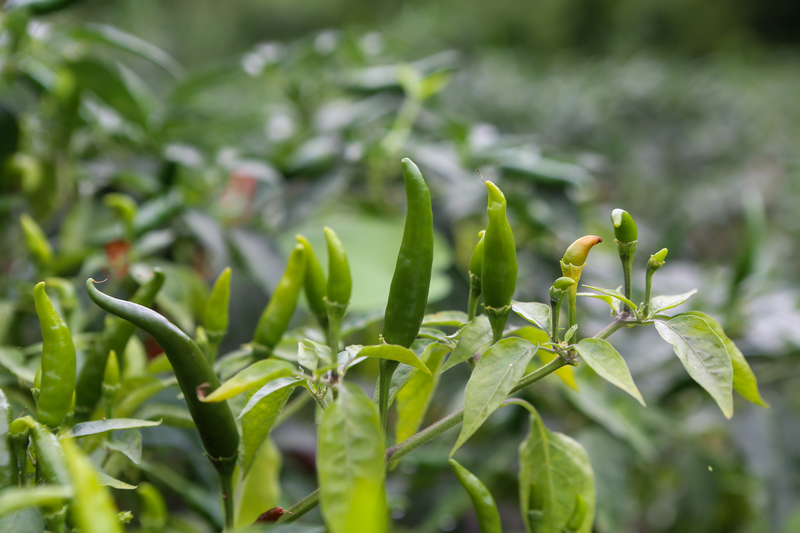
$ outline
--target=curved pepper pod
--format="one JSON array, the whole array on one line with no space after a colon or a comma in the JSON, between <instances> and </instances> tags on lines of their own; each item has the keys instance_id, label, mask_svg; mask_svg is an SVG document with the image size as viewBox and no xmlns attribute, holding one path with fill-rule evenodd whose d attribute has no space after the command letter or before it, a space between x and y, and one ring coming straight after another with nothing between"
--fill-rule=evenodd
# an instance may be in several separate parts
<instances>
[{"instance_id":1,"label":"curved pepper pod","mask_svg":"<svg viewBox=\"0 0 800 533\"><path fill-rule=\"evenodd\" d=\"M485 230L483 230L478 233L479 240L474 249L469 261L469 273L475 276L479 279L481 278L484 253L484 246Z\"/></svg>"},{"instance_id":2,"label":"curved pepper pod","mask_svg":"<svg viewBox=\"0 0 800 533\"><path fill-rule=\"evenodd\" d=\"M602 242L602 238L592 235L588 235L580 238L573 242L567 249L562 259L562 263L579 267L585 264L587 257L592 247Z\"/></svg>"},{"instance_id":3,"label":"curved pepper pod","mask_svg":"<svg viewBox=\"0 0 800 533\"><path fill-rule=\"evenodd\" d=\"M39 318L43 340L41 367L41 383L39 397L37 404L37 419L42 423L52 428L60 426L70 409L76 382L76 351L68 328L55 309L45 292L45 283L41 282L34 287L34 300L37 314Z\"/></svg>"},{"instance_id":4,"label":"curved pepper pod","mask_svg":"<svg viewBox=\"0 0 800 533\"><path fill-rule=\"evenodd\" d=\"M306 264L304 280L304 290L309 308L316 318L322 328L327 330L328 324L327 309L325 303L325 298L327 294L327 283L325 275L312 247L311 243L307 240L305 236L297 234L296 238L299 243L304 246L306 253Z\"/></svg>"},{"instance_id":5,"label":"curved pepper pod","mask_svg":"<svg viewBox=\"0 0 800 533\"><path fill-rule=\"evenodd\" d=\"M286 268L267 305L259 320L253 339L254 356L258 359L263 359L269 356L287 329L295 310L300 291L304 285L306 262L306 248L301 244L296 244L289 257Z\"/></svg>"},{"instance_id":6,"label":"curved pepper pod","mask_svg":"<svg viewBox=\"0 0 800 533\"><path fill-rule=\"evenodd\" d=\"M331 302L346 306L349 302L352 291L352 278L345 248L336 233L329 227L324 227L323 231L326 238L329 262L328 278L327 283L327 299Z\"/></svg>"},{"instance_id":7,"label":"curved pepper pod","mask_svg":"<svg viewBox=\"0 0 800 533\"><path fill-rule=\"evenodd\" d=\"M485 306L497 309L502 309L510 304L515 290L517 274L517 261L514 237L506 216L506 199L498 187L492 181L487 181L488 197L488 223L484 235L483 258L481 273L481 290Z\"/></svg>"},{"instance_id":8,"label":"curved pepper pod","mask_svg":"<svg viewBox=\"0 0 800 533\"><path fill-rule=\"evenodd\" d=\"M621 243L627 243L636 241L638 236L638 229L632 217L627 211L620 209L613 209L611 216L611 220L614 227L614 231L616 240Z\"/></svg>"},{"instance_id":9,"label":"curved pepper pod","mask_svg":"<svg viewBox=\"0 0 800 533\"><path fill-rule=\"evenodd\" d=\"M431 277L433 257L433 219L430 192L418 167L408 157L402 160L403 173L408 205L402 242L391 284L385 315L383 338L387 343L400 345L409 348L418 334L425 312Z\"/></svg>"},{"instance_id":10,"label":"curved pepper pod","mask_svg":"<svg viewBox=\"0 0 800 533\"><path fill-rule=\"evenodd\" d=\"M206 393L212 392L220 386L220 382L201 350L187 335L161 315L143 306L111 297L100 292L94 285L94 280L90 279L86 281L86 288L90 298L100 307L106 311L130 322L150 334L164 351L172 367L192 418L198 431L204 447L216 469L223 475L230 475L233 471L238 450L239 436L235 421L227 402L205 403L198 400L198 388L202 387Z\"/></svg>"},{"instance_id":11,"label":"curved pepper pod","mask_svg":"<svg viewBox=\"0 0 800 533\"><path fill-rule=\"evenodd\" d=\"M204 323L205 329L210 339L218 344L221 339L227 331L229 319L230 282L231 278L231 268L227 267L221 273L216 280L205 306L204 315Z\"/></svg>"},{"instance_id":12,"label":"curved pepper pod","mask_svg":"<svg viewBox=\"0 0 800 533\"><path fill-rule=\"evenodd\" d=\"M502 529L500 517L496 504L491 494L484 484L473 474L453 459L449 459L449 463L459 481L470 496L477 517L480 533L502 533Z\"/></svg>"}]
</instances>

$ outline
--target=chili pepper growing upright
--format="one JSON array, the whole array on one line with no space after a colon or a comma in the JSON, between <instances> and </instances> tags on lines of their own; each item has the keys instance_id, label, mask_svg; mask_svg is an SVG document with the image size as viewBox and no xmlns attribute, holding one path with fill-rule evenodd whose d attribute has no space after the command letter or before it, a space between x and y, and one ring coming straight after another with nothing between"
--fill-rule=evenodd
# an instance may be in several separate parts
<instances>
[{"instance_id":1,"label":"chili pepper growing upright","mask_svg":"<svg viewBox=\"0 0 800 533\"><path fill-rule=\"evenodd\" d=\"M515 290L517 274L517 264L515 240L506 215L506 199L498 187L492 181L487 181L488 199L488 222L484 238L483 261L481 271L481 290L485 306L493 331L493 342L497 342L502 336L510 309L511 300Z\"/></svg>"},{"instance_id":2,"label":"chili pepper growing upright","mask_svg":"<svg viewBox=\"0 0 800 533\"><path fill-rule=\"evenodd\" d=\"M215 282L206 304L204 315L204 322L209 344L209 359L212 364L215 360L219 346L227 331L228 327L228 311L230 295L230 289L231 269L228 267L224 269Z\"/></svg>"},{"instance_id":3,"label":"chili pepper growing upright","mask_svg":"<svg viewBox=\"0 0 800 533\"><path fill-rule=\"evenodd\" d=\"M17 484L17 467L14 446L9 431L10 425L13 420L13 415L11 406L4 392L0 388L0 487L7 487Z\"/></svg>"},{"instance_id":4,"label":"chili pepper growing upright","mask_svg":"<svg viewBox=\"0 0 800 533\"><path fill-rule=\"evenodd\" d=\"M481 278L483 259L485 230L478 233L479 240L474 249L469 262L469 269L470 291L468 305L468 321L472 321L476 315L479 299L481 295Z\"/></svg>"},{"instance_id":5,"label":"chili pepper growing upright","mask_svg":"<svg viewBox=\"0 0 800 533\"><path fill-rule=\"evenodd\" d=\"M326 305L329 325L328 339L334 361L339 351L339 330L352 293L352 281L350 269L345 249L340 239L331 228L325 226L324 231L327 244L329 264L327 287L327 295L324 300ZM334 380L336 379L337 373L335 367L332 372Z\"/></svg>"},{"instance_id":6,"label":"chili pepper growing upright","mask_svg":"<svg viewBox=\"0 0 800 533\"><path fill-rule=\"evenodd\" d=\"M552 342L559 343L558 330L558 326L560 315L561 304L565 296L567 296L571 287L575 285L575 281L571 278L567 277L559 277L554 283L549 290L551 312L550 316L551 328L550 337Z\"/></svg>"},{"instance_id":7,"label":"chili pepper growing upright","mask_svg":"<svg viewBox=\"0 0 800 533\"><path fill-rule=\"evenodd\" d=\"M665 247L655 254L651 255L646 268L646 282L645 305L643 311L642 310L643 317L647 317L650 311L651 299L652 280L653 274L665 264L665 259L667 255L668 251Z\"/></svg>"},{"instance_id":8,"label":"chili pepper growing upright","mask_svg":"<svg viewBox=\"0 0 800 533\"><path fill-rule=\"evenodd\" d=\"M122 355L130 338L136 330L136 326L128 321L116 317L107 319L105 328L90 350L86 353L84 363L77 378L75 416L77 422L88 420L101 396L102 392L101 384L109 352L113 349L117 354ZM164 283L165 275L161 269L155 267L152 277L137 289L130 301L143 306L150 306Z\"/></svg>"},{"instance_id":9,"label":"chili pepper growing upright","mask_svg":"<svg viewBox=\"0 0 800 533\"><path fill-rule=\"evenodd\" d=\"M402 163L407 200L407 211L403 236L391 285L384 319L383 340L390 344L396 344L409 348L416 338L424 316L430 284L433 258L433 219L430 192L418 167L409 158L403 158ZM399 363L391 360L381 360L378 388L378 402L382 423L385 430L391 378Z\"/></svg>"},{"instance_id":10,"label":"chili pepper growing upright","mask_svg":"<svg viewBox=\"0 0 800 533\"><path fill-rule=\"evenodd\" d=\"M615 239L623 268L624 280L624 295L627 299L631 300L631 283L633 262L634 254L636 249L638 233L637 227L633 219L629 213L621 209L613 209L611 216L612 223L614 227ZM629 313L630 310L627 304L623 304L622 313Z\"/></svg>"},{"instance_id":11,"label":"chili pepper growing upright","mask_svg":"<svg viewBox=\"0 0 800 533\"><path fill-rule=\"evenodd\" d=\"M305 247L306 253L306 267L304 281L304 288L309 308L319 323L323 330L327 333L328 329L328 318L326 305L324 300L327 294L327 283L325 275L312 247L311 243L302 235L296 235L297 241Z\"/></svg>"},{"instance_id":12,"label":"chili pepper growing upright","mask_svg":"<svg viewBox=\"0 0 800 533\"><path fill-rule=\"evenodd\" d=\"M76 382L76 351L69 331L46 294L44 281L34 287L34 301L42 332L43 342L41 367L42 371L40 394L37 404L37 419L42 423L52 428L60 426L70 409Z\"/></svg>"},{"instance_id":13,"label":"chili pepper growing upright","mask_svg":"<svg viewBox=\"0 0 800 533\"><path fill-rule=\"evenodd\" d=\"M51 262L53 253L52 248L41 228L29 214L23 214L20 218L20 222L22 227L26 246L40 266L46 266Z\"/></svg>"},{"instance_id":14,"label":"chili pepper growing upright","mask_svg":"<svg viewBox=\"0 0 800 533\"><path fill-rule=\"evenodd\" d=\"M287 328L294 312L300 291L304 284L306 261L306 248L301 244L297 244L290 255L286 268L268 303L259 320L252 343L255 359L263 359L271 355L273 349L277 345Z\"/></svg>"},{"instance_id":15,"label":"chili pepper growing upright","mask_svg":"<svg viewBox=\"0 0 800 533\"><path fill-rule=\"evenodd\" d=\"M567 249L561 261L561 267L563 276L568 277L574 280L575 284L568 288L568 313L569 321L568 328L572 328L577 322L577 289L585 263L588 254L592 247L602 242L601 237L591 235L582 237L573 242Z\"/></svg>"},{"instance_id":16,"label":"chili pepper growing upright","mask_svg":"<svg viewBox=\"0 0 800 533\"><path fill-rule=\"evenodd\" d=\"M231 522L233 518L232 475L238 451L239 435L235 421L227 402L207 403L199 401L197 389L204 386L206 392L210 393L220 386L220 381L200 349L188 336L158 313L140 305L116 299L100 292L94 285L94 280L88 279L86 285L88 294L97 305L108 312L129 321L150 334L163 350L170 362L204 447L222 481L227 521Z\"/></svg>"}]
</instances>

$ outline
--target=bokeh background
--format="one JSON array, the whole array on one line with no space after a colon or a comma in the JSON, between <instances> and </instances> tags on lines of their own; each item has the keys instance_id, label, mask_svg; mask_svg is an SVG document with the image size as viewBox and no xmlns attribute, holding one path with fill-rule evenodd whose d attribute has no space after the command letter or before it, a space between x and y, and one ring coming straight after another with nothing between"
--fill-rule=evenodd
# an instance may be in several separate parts
<instances>
[{"instance_id":1,"label":"bokeh background","mask_svg":"<svg viewBox=\"0 0 800 533\"><path fill-rule=\"evenodd\" d=\"M29 290L44 272L80 281L106 270L120 295L129 290L138 267L161 265L170 279L158 308L189 333L198 323L210 282L226 264L235 267L229 351L246 342L281 272L296 232L306 233L324 260L321 226L332 225L348 249L356 280L351 316L370 324L385 302L405 210L399 159L408 155L418 163L432 188L438 237L431 309L466 308L468 256L485 221L485 189L475 169L505 190L521 259L516 299L544 301L565 246L583 234L595 233L614 243L608 216L616 206L630 211L639 225L638 290L648 254L669 247L668 265L657 274L656 293L672 294L698 287L693 306L717 317L751 362L769 410L737 400L735 417L728 422L653 331L620 331L612 337L649 405L647 410L578 369L578 393L553 378L525 393L552 427L578 439L589 450L598 484L597 532L793 533L800 531L800 262L800 3L785 0L566 0L430 1L300 0L7 2L0 37L0 342L6 391L38 364L26 348L39 340ZM478 531L468 501L445 462L452 434L412 454L390 475L388 487L395 531ZM506 531L519 531L515 452L527 428L523 412L496 413L464 449L462 462L486 482L500 504ZM310 410L276 429L274 437L283 457L281 505L287 506L315 488L313 414ZM179 428L142 431L146 456L165 461L200 492L214 483L210 466L181 460L181 450L198 448L190 433ZM188 498L153 472L136 473L162 486L175 518L169 527L213 528L214 493ZM622 282L613 244L594 249L583 278L587 284L614 287ZM46 266L27 250L18 220L22 212L34 215L55 248L55 259ZM468 372L454 369L432 403L431 421L457 408ZM585 335L601 329L609 317L601 302L589 301L582 308ZM103 318L81 298L73 319L77 331L96 331ZM129 194L140 207L131 221L102 201L110 191ZM376 338L379 323L352 338L364 343ZM30 401L22 391L11 398L20 409ZM368 389L376 369L366 366L362 377ZM124 508L135 508L137 502L119 493ZM302 309L295 325L310 324Z\"/></svg>"}]
</instances>

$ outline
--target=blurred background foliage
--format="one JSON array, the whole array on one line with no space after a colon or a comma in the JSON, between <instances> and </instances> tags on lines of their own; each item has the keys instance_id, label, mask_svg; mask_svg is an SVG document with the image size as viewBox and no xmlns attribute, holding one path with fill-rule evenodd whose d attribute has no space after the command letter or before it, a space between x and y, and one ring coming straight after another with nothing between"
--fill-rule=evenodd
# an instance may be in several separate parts
<instances>
[{"instance_id":1,"label":"blurred background foliage","mask_svg":"<svg viewBox=\"0 0 800 533\"><path fill-rule=\"evenodd\" d=\"M247 342L298 231L308 235L324 263L321 226L330 224L345 242L354 271L353 340L374 343L401 233L404 208L399 159L408 155L418 163L432 188L438 237L431 310L466 307L466 263L485 218L485 190L474 169L497 181L506 194L521 259L517 299L544 301L566 244L588 232L614 243L608 216L615 206L629 210L639 223L639 279L648 254L669 247L668 265L657 274L657 292L669 294L700 288L695 306L722 320L755 369L769 410L741 402L728 423L652 332L622 331L613 336L649 405L646 410L578 369L578 392L552 379L526 393L552 426L579 439L589 451L598 481L597 532L800 532L800 312L798 306L800 206L800 4L786 0L693 0L641 2L635 0L368 2L361 0L114 1L8 1L0 23L0 347L2 385L18 408L32 405L25 385L37 367L38 328L30 295L33 284L48 275L68 278L79 290L55 294L75 334L90 340L101 319L80 288L87 277L111 275L109 291L128 296L144 268L162 265L168 276L157 307L190 334L198 326L210 282L226 264L234 266L231 328L224 349ZM389 478L388 490L396 531L477 531L468 500L447 468L447 437L411 454ZM141 431L148 461L128 470L129 481L148 479L165 492L172 514L167 528L203 530L216 525L213 477L190 431L177 427ZM509 409L496 414L464 449L462 462L484 480L499 501L506 531L521 531L514 464L527 417ZM287 506L315 488L313 414L310 410L280 427L273 435L283 458L279 504ZM621 278L613 245L594 250L583 279L588 285L617 286ZM433 400L430 422L458 407L467 373L457 367ZM54 250L31 250L19 221L23 212L34 216ZM585 302L586 335L602 328L608 318L601 302ZM131 494L115 490L123 508L138 508ZM370 388L375 368L364 367L364 384ZM159 461L178 471L167 474L151 466ZM153 401L176 403L173 394L160 394ZM299 336L309 318L298 312ZM116 201L108 193L122 193L134 201Z\"/></svg>"}]
</instances>

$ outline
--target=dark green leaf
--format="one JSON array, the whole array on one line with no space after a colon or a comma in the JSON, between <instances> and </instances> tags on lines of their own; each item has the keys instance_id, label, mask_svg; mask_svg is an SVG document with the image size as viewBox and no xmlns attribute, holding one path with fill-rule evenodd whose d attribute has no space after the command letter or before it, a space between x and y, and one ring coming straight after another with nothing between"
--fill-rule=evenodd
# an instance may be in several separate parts
<instances>
[{"instance_id":1,"label":"dark green leaf","mask_svg":"<svg viewBox=\"0 0 800 533\"><path fill-rule=\"evenodd\" d=\"M464 327L454 335L458 340L454 349L442 368L443 373L454 366L463 362L470 358L478 351L492 341L492 333L488 318L484 315L480 315Z\"/></svg>"}]
</instances>

